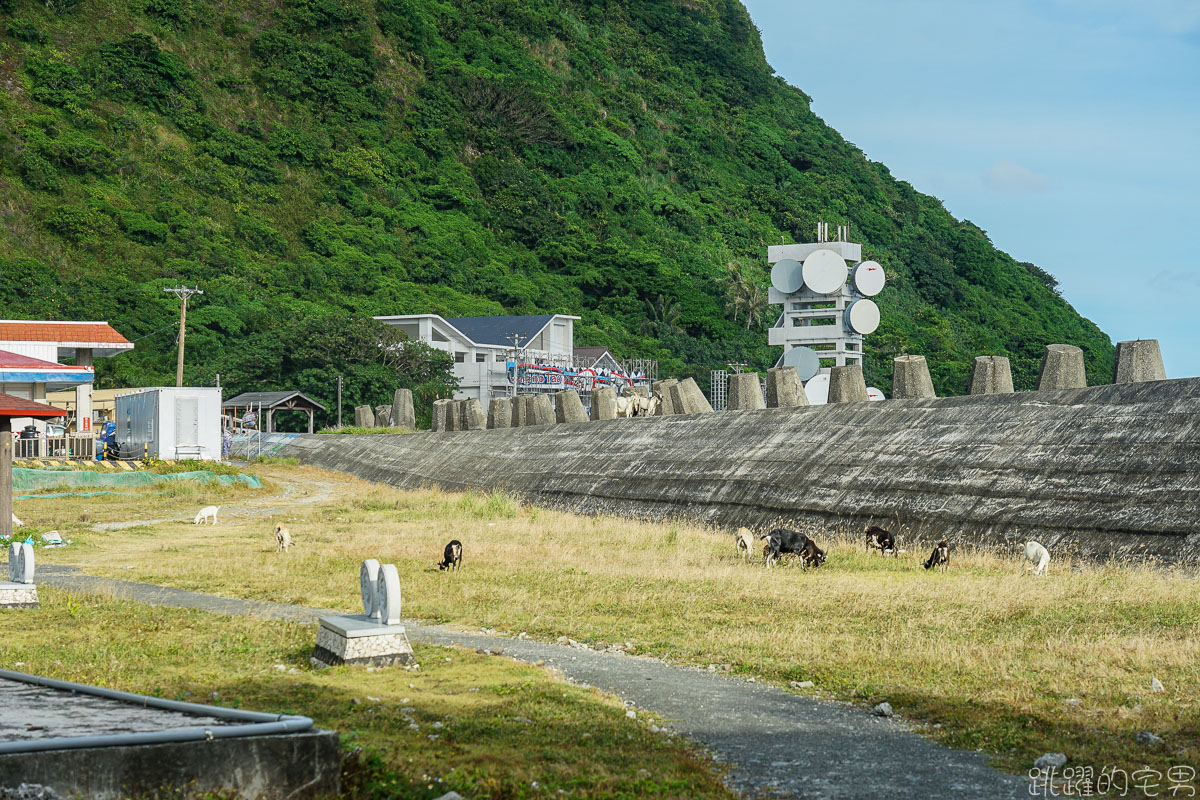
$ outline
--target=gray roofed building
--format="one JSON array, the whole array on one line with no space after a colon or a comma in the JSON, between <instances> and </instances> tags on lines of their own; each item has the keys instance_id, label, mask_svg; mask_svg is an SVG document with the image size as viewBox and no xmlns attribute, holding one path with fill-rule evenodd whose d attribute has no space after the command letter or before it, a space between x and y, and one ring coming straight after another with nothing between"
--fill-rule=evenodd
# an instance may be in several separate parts
<instances>
[{"instance_id":1,"label":"gray roofed building","mask_svg":"<svg viewBox=\"0 0 1200 800\"><path fill-rule=\"evenodd\" d=\"M545 315L463 317L446 318L446 322L454 326L476 344L491 344L512 347L512 335L519 335L518 344L524 346L535 338L556 315L544 314Z\"/></svg>"},{"instance_id":2,"label":"gray roofed building","mask_svg":"<svg viewBox=\"0 0 1200 800\"><path fill-rule=\"evenodd\" d=\"M456 399L476 398L486 407L492 397L509 395L513 380L521 381L521 391L565 389L563 370L573 367L573 323L578 316L557 314L444 318L435 314L408 315L380 316L374 318L405 332L410 339L424 342L454 356L453 373L460 381L455 394ZM519 356L520 361L560 368L559 372L531 370L516 378L509 370L510 356ZM513 334L517 337L514 351Z\"/></svg>"}]
</instances>

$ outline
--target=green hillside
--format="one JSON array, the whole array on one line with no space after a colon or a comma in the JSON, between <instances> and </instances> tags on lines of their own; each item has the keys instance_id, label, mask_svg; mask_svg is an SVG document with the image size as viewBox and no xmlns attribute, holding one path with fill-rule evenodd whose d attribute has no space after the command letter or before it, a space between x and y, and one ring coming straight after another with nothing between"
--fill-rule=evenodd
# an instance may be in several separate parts
<instances>
[{"instance_id":1,"label":"green hillside","mask_svg":"<svg viewBox=\"0 0 1200 800\"><path fill-rule=\"evenodd\" d=\"M184 282L205 290L189 312L187 381L221 381L233 390L300 388L328 401L336 372L347 374L346 402L386 402L389 377L380 365L357 366L341 332L369 314L431 312L449 315L558 312L580 314L576 344L607 344L620 355L658 357L664 373L699 376L731 359L766 369L780 351L764 344L776 310L764 304L767 244L811 239L817 220L846 225L889 273L881 329L868 338L867 381L888 390L893 354L926 354L940 394L962 393L974 355L1009 354L1019 389L1031 387L1045 343L1064 342L1084 347L1092 382L1110 376L1114 348L1106 336L1058 296L1052 276L996 250L979 226L952 218L937 200L896 179L811 113L808 96L773 75L745 7L734 0L280 0L276 2L209 0L0 0L0 216L0 313L9 318L108 319L138 344L134 353L101 364L100 385L145 385L172 381L178 300L161 289Z\"/></svg>"}]
</instances>

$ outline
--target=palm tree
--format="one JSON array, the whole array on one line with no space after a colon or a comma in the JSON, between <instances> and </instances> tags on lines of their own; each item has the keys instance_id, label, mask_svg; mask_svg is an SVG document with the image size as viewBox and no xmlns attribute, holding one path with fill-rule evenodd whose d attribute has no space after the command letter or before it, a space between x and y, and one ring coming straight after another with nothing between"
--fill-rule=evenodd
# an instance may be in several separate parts
<instances>
[{"instance_id":1,"label":"palm tree","mask_svg":"<svg viewBox=\"0 0 1200 800\"><path fill-rule=\"evenodd\" d=\"M746 320L746 330L750 329L754 323L760 320L767 306L767 297L753 272L753 265L749 265L743 260L732 260L727 263L726 268L727 272L725 281L729 298L729 304L735 323L744 312Z\"/></svg>"},{"instance_id":2,"label":"palm tree","mask_svg":"<svg viewBox=\"0 0 1200 800\"><path fill-rule=\"evenodd\" d=\"M643 330L647 333L659 336L682 331L679 321L681 315L680 304L660 293L655 301L645 300L647 307L647 318L643 323Z\"/></svg>"}]
</instances>

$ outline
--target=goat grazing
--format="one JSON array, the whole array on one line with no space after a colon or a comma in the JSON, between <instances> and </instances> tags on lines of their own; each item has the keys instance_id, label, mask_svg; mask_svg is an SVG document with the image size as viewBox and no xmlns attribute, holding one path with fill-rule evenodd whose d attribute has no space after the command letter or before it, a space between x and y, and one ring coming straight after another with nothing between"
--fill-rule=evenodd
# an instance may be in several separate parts
<instances>
[{"instance_id":1,"label":"goat grazing","mask_svg":"<svg viewBox=\"0 0 1200 800\"><path fill-rule=\"evenodd\" d=\"M866 545L868 553L873 548L879 549L881 555L885 555L889 552L895 557L897 557L897 553L894 535L889 531L876 526L868 526L866 529Z\"/></svg>"},{"instance_id":2,"label":"goat grazing","mask_svg":"<svg viewBox=\"0 0 1200 800\"><path fill-rule=\"evenodd\" d=\"M802 563L805 567L811 566L818 567L826 561L826 553L819 549L813 541L803 533L780 528L771 531L765 537L767 543L764 549L764 555L767 568L778 562L782 554L793 553L799 555Z\"/></svg>"},{"instance_id":3,"label":"goat grazing","mask_svg":"<svg viewBox=\"0 0 1200 800\"><path fill-rule=\"evenodd\" d=\"M936 567L943 572L947 570L950 561L948 543L943 539L933 550L928 560L922 564L926 570Z\"/></svg>"},{"instance_id":4,"label":"goat grazing","mask_svg":"<svg viewBox=\"0 0 1200 800\"><path fill-rule=\"evenodd\" d=\"M1044 546L1035 541L1027 541L1024 546L1024 554L1026 559L1034 565L1026 569L1032 570L1035 575L1044 575L1050 562L1051 558L1050 554Z\"/></svg>"},{"instance_id":5,"label":"goat grazing","mask_svg":"<svg viewBox=\"0 0 1200 800\"><path fill-rule=\"evenodd\" d=\"M456 570L460 568L462 559L462 544L459 540L455 539L449 542L444 549L443 560L439 564L439 569L444 570Z\"/></svg>"},{"instance_id":6,"label":"goat grazing","mask_svg":"<svg viewBox=\"0 0 1200 800\"><path fill-rule=\"evenodd\" d=\"M194 519L193 524L200 524L210 518L213 525L217 524L217 515L220 507L210 505L202 508L198 511Z\"/></svg>"},{"instance_id":7,"label":"goat grazing","mask_svg":"<svg viewBox=\"0 0 1200 800\"><path fill-rule=\"evenodd\" d=\"M282 550L285 554L294 543L291 537L289 529L281 523L277 523L274 529L274 537L276 541L276 545L275 552L279 552Z\"/></svg>"}]
</instances>

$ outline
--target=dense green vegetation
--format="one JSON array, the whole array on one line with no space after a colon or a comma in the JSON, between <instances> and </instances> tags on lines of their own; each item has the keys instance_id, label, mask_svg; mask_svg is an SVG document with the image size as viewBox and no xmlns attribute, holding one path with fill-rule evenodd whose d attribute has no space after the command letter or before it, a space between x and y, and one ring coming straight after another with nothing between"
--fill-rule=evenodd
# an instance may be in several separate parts
<instances>
[{"instance_id":1,"label":"dense green vegetation","mask_svg":"<svg viewBox=\"0 0 1200 800\"><path fill-rule=\"evenodd\" d=\"M764 305L766 244L810 239L817 220L847 224L889 272L881 329L868 339L868 381L887 390L894 353L926 354L940 393L962 393L975 354L1010 355L1019 388L1031 387L1044 344L1063 341L1084 347L1093 382L1109 378L1114 350L1108 338L1058 296L1052 276L996 250L979 226L952 218L937 200L896 179L811 113L808 96L773 76L748 13L737 0L287 0L271 3L212 0L0 0L0 310L6 317L108 319L138 344L135 352L100 364L103 386L159 384L172 379L178 300L161 289L185 281L206 291L189 310L187 381L204 384L220 377L232 391L297 387L329 402L337 373L347 375L346 402L388 402L391 376L348 360L339 338L348 320L379 314L435 312L447 315L561 312L579 314L577 344L608 344L618 355L658 357L664 373L699 376L731 359L769 367L779 351L764 344L775 311Z\"/></svg>"}]
</instances>

